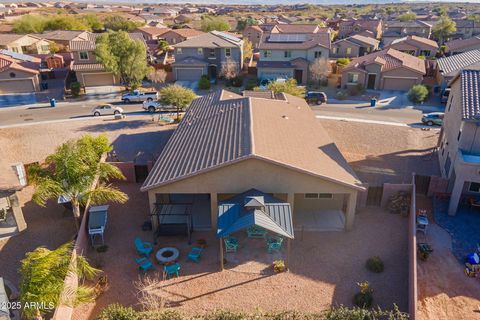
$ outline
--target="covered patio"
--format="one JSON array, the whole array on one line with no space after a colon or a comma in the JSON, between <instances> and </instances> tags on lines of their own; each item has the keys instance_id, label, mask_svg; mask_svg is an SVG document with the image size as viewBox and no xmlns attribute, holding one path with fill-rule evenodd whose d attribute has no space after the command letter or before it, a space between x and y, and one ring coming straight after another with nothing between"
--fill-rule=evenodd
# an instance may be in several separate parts
<instances>
[{"instance_id":1,"label":"covered patio","mask_svg":"<svg viewBox=\"0 0 480 320\"><path fill-rule=\"evenodd\" d=\"M287 251L285 259L287 267L290 253L290 242L294 237L292 216L292 212L290 204L261 191L254 189L250 190L218 203L217 237L220 241L220 263L222 271L225 263L240 263L236 253L240 250L257 251L263 250L272 256L267 264L267 265L275 260L283 260L283 243L285 237L286 241ZM242 255L254 259L260 256L257 254ZM240 241L242 241L242 247L239 248Z\"/></svg>"}]
</instances>

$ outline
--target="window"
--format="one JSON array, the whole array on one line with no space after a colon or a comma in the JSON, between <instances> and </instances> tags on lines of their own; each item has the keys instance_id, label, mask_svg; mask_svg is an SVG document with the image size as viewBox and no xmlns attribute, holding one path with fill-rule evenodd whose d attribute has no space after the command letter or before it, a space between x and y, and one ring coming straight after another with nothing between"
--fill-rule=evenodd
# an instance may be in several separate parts
<instances>
[{"instance_id":1,"label":"window","mask_svg":"<svg viewBox=\"0 0 480 320\"><path fill-rule=\"evenodd\" d=\"M284 57L287 58L291 58L291 51L284 51Z\"/></svg>"},{"instance_id":2,"label":"window","mask_svg":"<svg viewBox=\"0 0 480 320\"><path fill-rule=\"evenodd\" d=\"M351 47L348 47L346 51L347 56L348 55L351 54Z\"/></svg>"},{"instance_id":3,"label":"window","mask_svg":"<svg viewBox=\"0 0 480 320\"><path fill-rule=\"evenodd\" d=\"M42 51L49 51L50 50L50 46L48 45L42 45L41 48Z\"/></svg>"},{"instance_id":4,"label":"window","mask_svg":"<svg viewBox=\"0 0 480 320\"><path fill-rule=\"evenodd\" d=\"M347 79L348 83L358 83L358 74L356 73L348 73L348 77Z\"/></svg>"},{"instance_id":5,"label":"window","mask_svg":"<svg viewBox=\"0 0 480 320\"><path fill-rule=\"evenodd\" d=\"M270 50L267 50L263 51L263 57L266 58L270 58L271 56L271 52Z\"/></svg>"},{"instance_id":6,"label":"window","mask_svg":"<svg viewBox=\"0 0 480 320\"><path fill-rule=\"evenodd\" d=\"M88 52L79 52L79 56L80 60L87 60L89 59Z\"/></svg>"},{"instance_id":7,"label":"window","mask_svg":"<svg viewBox=\"0 0 480 320\"><path fill-rule=\"evenodd\" d=\"M182 54L182 48L177 48L176 51L177 54Z\"/></svg>"},{"instance_id":8,"label":"window","mask_svg":"<svg viewBox=\"0 0 480 320\"><path fill-rule=\"evenodd\" d=\"M11 50L13 52L18 53L19 51L17 47L12 47Z\"/></svg>"},{"instance_id":9,"label":"window","mask_svg":"<svg viewBox=\"0 0 480 320\"><path fill-rule=\"evenodd\" d=\"M333 194L329 193L306 193L305 195L304 193L304 198L307 199L331 199L333 198Z\"/></svg>"},{"instance_id":10,"label":"window","mask_svg":"<svg viewBox=\"0 0 480 320\"><path fill-rule=\"evenodd\" d=\"M203 55L203 49L201 48L197 48L197 54L199 55Z\"/></svg>"},{"instance_id":11,"label":"window","mask_svg":"<svg viewBox=\"0 0 480 320\"><path fill-rule=\"evenodd\" d=\"M431 52L430 50L422 50L420 53L421 56L426 56L426 57L430 56Z\"/></svg>"},{"instance_id":12,"label":"window","mask_svg":"<svg viewBox=\"0 0 480 320\"><path fill-rule=\"evenodd\" d=\"M226 57L230 57L231 55L231 48L225 48L225 55Z\"/></svg>"},{"instance_id":13,"label":"window","mask_svg":"<svg viewBox=\"0 0 480 320\"><path fill-rule=\"evenodd\" d=\"M320 58L322 56L322 52L320 51L315 51L314 54L314 58Z\"/></svg>"},{"instance_id":14,"label":"window","mask_svg":"<svg viewBox=\"0 0 480 320\"><path fill-rule=\"evenodd\" d=\"M215 49L211 48L210 50L209 48L209 57L211 58L215 58L216 56Z\"/></svg>"},{"instance_id":15,"label":"window","mask_svg":"<svg viewBox=\"0 0 480 320\"><path fill-rule=\"evenodd\" d=\"M472 182L471 182L469 187L469 191L472 192L480 193L480 183Z\"/></svg>"}]
</instances>

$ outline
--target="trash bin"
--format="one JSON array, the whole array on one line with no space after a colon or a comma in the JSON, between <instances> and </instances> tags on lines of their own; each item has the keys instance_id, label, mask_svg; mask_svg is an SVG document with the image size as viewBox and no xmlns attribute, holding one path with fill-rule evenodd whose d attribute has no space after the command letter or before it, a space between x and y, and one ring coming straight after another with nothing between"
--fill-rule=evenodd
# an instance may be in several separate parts
<instances>
[{"instance_id":1,"label":"trash bin","mask_svg":"<svg viewBox=\"0 0 480 320\"><path fill-rule=\"evenodd\" d=\"M56 99L52 98L51 100L50 98L50 106L52 107L56 107Z\"/></svg>"},{"instance_id":2,"label":"trash bin","mask_svg":"<svg viewBox=\"0 0 480 320\"><path fill-rule=\"evenodd\" d=\"M372 98L371 101L371 107L375 107L377 102L377 99L376 98Z\"/></svg>"}]
</instances>

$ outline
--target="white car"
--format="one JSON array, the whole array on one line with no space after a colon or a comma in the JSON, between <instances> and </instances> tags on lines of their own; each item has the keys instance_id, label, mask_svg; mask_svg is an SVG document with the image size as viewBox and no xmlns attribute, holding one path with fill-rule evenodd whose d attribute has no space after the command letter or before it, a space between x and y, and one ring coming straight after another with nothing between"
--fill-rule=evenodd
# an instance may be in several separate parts
<instances>
[{"instance_id":1,"label":"white car","mask_svg":"<svg viewBox=\"0 0 480 320\"><path fill-rule=\"evenodd\" d=\"M157 101L145 101L143 104L143 109L151 113L153 113L157 111L175 111L176 109L175 107L161 104Z\"/></svg>"},{"instance_id":2,"label":"white car","mask_svg":"<svg viewBox=\"0 0 480 320\"><path fill-rule=\"evenodd\" d=\"M124 111L123 110L121 107L113 106L110 104L105 104L95 107L92 111L92 112L94 116L107 115L112 115L123 114Z\"/></svg>"}]
</instances>

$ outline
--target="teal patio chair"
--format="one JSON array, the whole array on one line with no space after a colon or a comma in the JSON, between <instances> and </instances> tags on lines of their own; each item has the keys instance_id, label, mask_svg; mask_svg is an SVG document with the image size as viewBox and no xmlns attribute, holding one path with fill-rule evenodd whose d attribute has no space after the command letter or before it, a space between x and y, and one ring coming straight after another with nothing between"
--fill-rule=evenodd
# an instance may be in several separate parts
<instances>
[{"instance_id":1,"label":"teal patio chair","mask_svg":"<svg viewBox=\"0 0 480 320\"><path fill-rule=\"evenodd\" d=\"M189 253L188 252L187 261L190 260L191 260L195 262L199 262L200 258L202 254L203 249L202 248L198 248L194 247L194 249L193 247Z\"/></svg>"},{"instance_id":2,"label":"teal patio chair","mask_svg":"<svg viewBox=\"0 0 480 320\"><path fill-rule=\"evenodd\" d=\"M238 239L234 237L228 237L224 239L225 249L225 250L227 253L231 252L235 253L237 252L238 244Z\"/></svg>"},{"instance_id":3,"label":"teal patio chair","mask_svg":"<svg viewBox=\"0 0 480 320\"><path fill-rule=\"evenodd\" d=\"M153 252L153 245L149 242L144 242L138 237L136 237L134 241L135 247L138 253L138 254L143 255L147 257Z\"/></svg>"},{"instance_id":4,"label":"teal patio chair","mask_svg":"<svg viewBox=\"0 0 480 320\"><path fill-rule=\"evenodd\" d=\"M274 236L267 238L267 247L268 253L272 253L275 251L280 251L282 247L283 242L283 238Z\"/></svg>"},{"instance_id":5,"label":"teal patio chair","mask_svg":"<svg viewBox=\"0 0 480 320\"><path fill-rule=\"evenodd\" d=\"M152 263L148 258L144 257L136 259L136 262L139 267L139 272L144 273L145 273L149 270L154 268Z\"/></svg>"},{"instance_id":6,"label":"teal patio chair","mask_svg":"<svg viewBox=\"0 0 480 320\"><path fill-rule=\"evenodd\" d=\"M181 268L181 267L179 263L175 263L170 265L165 265L163 271L163 278L164 280L169 278L170 277L176 275L174 276L179 277L179 272Z\"/></svg>"},{"instance_id":7,"label":"teal patio chair","mask_svg":"<svg viewBox=\"0 0 480 320\"><path fill-rule=\"evenodd\" d=\"M247 234L248 238L265 238L267 234L267 231L263 228L256 226L252 226L247 229Z\"/></svg>"}]
</instances>

